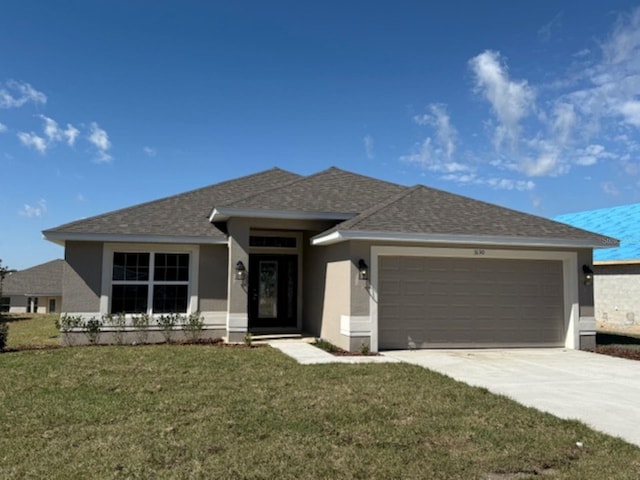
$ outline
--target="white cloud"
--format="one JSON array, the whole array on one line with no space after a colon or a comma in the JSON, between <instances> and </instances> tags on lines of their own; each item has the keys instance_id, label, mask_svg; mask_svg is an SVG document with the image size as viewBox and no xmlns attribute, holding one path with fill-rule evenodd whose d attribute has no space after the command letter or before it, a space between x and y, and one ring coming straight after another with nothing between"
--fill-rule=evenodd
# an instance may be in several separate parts
<instances>
[{"instance_id":1,"label":"white cloud","mask_svg":"<svg viewBox=\"0 0 640 480\"><path fill-rule=\"evenodd\" d=\"M101 163L109 163L112 161L113 157L104 151L99 149L96 155L95 162L100 164Z\"/></svg>"},{"instance_id":2,"label":"white cloud","mask_svg":"<svg viewBox=\"0 0 640 480\"><path fill-rule=\"evenodd\" d=\"M607 63L614 64L619 64L630 60L637 57L638 50L640 49L640 9L637 8L628 15L620 17L614 27L612 35L609 39L603 46L603 52Z\"/></svg>"},{"instance_id":3,"label":"white cloud","mask_svg":"<svg viewBox=\"0 0 640 480\"><path fill-rule=\"evenodd\" d=\"M365 153L368 159L373 159L374 157L374 141L372 136L368 134L363 138L363 143L365 151Z\"/></svg>"},{"instance_id":4,"label":"white cloud","mask_svg":"<svg viewBox=\"0 0 640 480\"><path fill-rule=\"evenodd\" d=\"M468 61L475 76L476 89L483 94L490 104L499 124L496 128L494 139L495 144L498 150L506 139L510 142L512 149L516 148L520 134L520 121L534 109L535 93L526 80L512 81L509 77L507 68L498 52L488 50Z\"/></svg>"},{"instance_id":5,"label":"white cloud","mask_svg":"<svg viewBox=\"0 0 640 480\"><path fill-rule=\"evenodd\" d=\"M60 128L57 122L53 119L44 115L38 115L44 122L43 131L44 137L31 132L32 133L19 132L18 137L25 146L33 148L42 153L44 153L58 142L65 141L69 146L73 146L79 134L79 130L69 123L65 129Z\"/></svg>"},{"instance_id":6,"label":"white cloud","mask_svg":"<svg viewBox=\"0 0 640 480\"><path fill-rule=\"evenodd\" d=\"M629 100L620 105L619 110L624 117L625 122L632 125L640 128L640 102L633 100Z\"/></svg>"},{"instance_id":7,"label":"white cloud","mask_svg":"<svg viewBox=\"0 0 640 480\"><path fill-rule=\"evenodd\" d=\"M0 84L0 108L17 108L21 107L27 103L44 104L47 102L47 98L45 94L34 89L29 83L19 82L13 80L9 80L4 85Z\"/></svg>"},{"instance_id":8,"label":"white cloud","mask_svg":"<svg viewBox=\"0 0 640 480\"><path fill-rule=\"evenodd\" d=\"M111 148L111 144L109 140L107 132L99 126L96 122L91 122L90 134L88 138L91 143L95 145L99 149L105 151Z\"/></svg>"},{"instance_id":9,"label":"white cloud","mask_svg":"<svg viewBox=\"0 0 640 480\"><path fill-rule=\"evenodd\" d=\"M562 162L558 152L550 150L550 151L543 152L533 158L526 158L521 164L521 170L528 176L532 177L551 176L555 176L566 172L568 167L562 164Z\"/></svg>"},{"instance_id":10,"label":"white cloud","mask_svg":"<svg viewBox=\"0 0 640 480\"><path fill-rule=\"evenodd\" d=\"M580 58L582 58L588 56L591 52L592 51L588 48L584 48L573 54L573 57Z\"/></svg>"},{"instance_id":11,"label":"white cloud","mask_svg":"<svg viewBox=\"0 0 640 480\"><path fill-rule=\"evenodd\" d=\"M156 149L153 148L148 146L144 146L143 149L144 153L148 155L150 157L154 157L158 154L157 153Z\"/></svg>"},{"instance_id":12,"label":"white cloud","mask_svg":"<svg viewBox=\"0 0 640 480\"><path fill-rule=\"evenodd\" d=\"M589 166L593 165L597 162L599 158L604 158L610 155L605 151L605 147L603 145L595 144L590 144L586 148L577 150L577 157L575 161L577 165L585 166Z\"/></svg>"},{"instance_id":13,"label":"white cloud","mask_svg":"<svg viewBox=\"0 0 640 480\"><path fill-rule=\"evenodd\" d=\"M565 145L571 141L573 130L577 122L577 118L574 107L572 104L561 102L555 105L553 113L553 119L551 125L552 131L560 144Z\"/></svg>"},{"instance_id":14,"label":"white cloud","mask_svg":"<svg viewBox=\"0 0 640 480\"><path fill-rule=\"evenodd\" d=\"M546 24L541 27L538 31L538 37L542 42L546 42L550 41L553 35L561 28L562 24L562 20L563 12L559 12Z\"/></svg>"},{"instance_id":15,"label":"white cloud","mask_svg":"<svg viewBox=\"0 0 640 480\"><path fill-rule=\"evenodd\" d=\"M436 136L447 159L451 159L455 151L457 136L457 131L451 122L445 105L439 104L431 104L428 108L429 113L420 115L414 117L414 121L420 125L430 125L436 128Z\"/></svg>"},{"instance_id":16,"label":"white cloud","mask_svg":"<svg viewBox=\"0 0 640 480\"><path fill-rule=\"evenodd\" d=\"M615 196L619 195L619 191L615 184L612 182L609 181L602 183L601 187L604 193L611 196Z\"/></svg>"},{"instance_id":17,"label":"white cloud","mask_svg":"<svg viewBox=\"0 0 640 480\"><path fill-rule=\"evenodd\" d=\"M28 133L24 132L18 132L17 136L21 143L27 147L32 148L42 154L46 153L47 147L47 141L33 132Z\"/></svg>"},{"instance_id":18,"label":"white cloud","mask_svg":"<svg viewBox=\"0 0 640 480\"><path fill-rule=\"evenodd\" d=\"M79 130L72 125L67 123L67 127L62 133L66 141L69 146L74 146L76 140L80 132Z\"/></svg>"},{"instance_id":19,"label":"white cloud","mask_svg":"<svg viewBox=\"0 0 640 480\"><path fill-rule=\"evenodd\" d=\"M107 152L111 147L107 132L99 126L96 122L92 122L90 126L90 134L88 139L98 150L96 158L96 163L107 163L111 162L113 157Z\"/></svg>"},{"instance_id":20,"label":"white cloud","mask_svg":"<svg viewBox=\"0 0 640 480\"><path fill-rule=\"evenodd\" d=\"M442 148L432 145L432 139L428 136L422 143L415 146L413 153L406 155L400 157L400 160L407 163L414 164L424 169L437 172L454 172L471 171L470 167L461 163L448 159L445 154Z\"/></svg>"},{"instance_id":21,"label":"white cloud","mask_svg":"<svg viewBox=\"0 0 640 480\"><path fill-rule=\"evenodd\" d=\"M0 124L0 133L5 133L7 130L8 129L7 126L1 123Z\"/></svg>"},{"instance_id":22,"label":"white cloud","mask_svg":"<svg viewBox=\"0 0 640 480\"><path fill-rule=\"evenodd\" d=\"M34 205L24 204L23 208L19 212L20 215L30 218L42 217L46 214L47 210L46 200L41 199Z\"/></svg>"},{"instance_id":23,"label":"white cloud","mask_svg":"<svg viewBox=\"0 0 640 480\"><path fill-rule=\"evenodd\" d=\"M506 178L492 177L487 178L478 176L474 173L451 173L441 177L442 180L450 181L461 184L472 185L481 185L488 186L497 190L506 190L529 191L533 190L535 187L535 183L530 180L519 180Z\"/></svg>"}]
</instances>

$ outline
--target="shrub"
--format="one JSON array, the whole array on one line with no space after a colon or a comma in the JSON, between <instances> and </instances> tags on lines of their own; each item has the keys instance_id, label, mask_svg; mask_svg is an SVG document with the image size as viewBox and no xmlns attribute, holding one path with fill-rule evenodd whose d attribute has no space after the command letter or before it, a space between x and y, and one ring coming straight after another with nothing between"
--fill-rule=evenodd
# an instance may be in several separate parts
<instances>
[{"instance_id":1,"label":"shrub","mask_svg":"<svg viewBox=\"0 0 640 480\"><path fill-rule=\"evenodd\" d=\"M4 351L6 347L8 335L8 324L4 322L0 322L0 353Z\"/></svg>"},{"instance_id":2,"label":"shrub","mask_svg":"<svg viewBox=\"0 0 640 480\"><path fill-rule=\"evenodd\" d=\"M91 317L91 318L82 324L83 330L90 344L95 345L99 337L101 330L102 325L102 321L95 317Z\"/></svg>"},{"instance_id":3,"label":"shrub","mask_svg":"<svg viewBox=\"0 0 640 480\"><path fill-rule=\"evenodd\" d=\"M63 314L56 323L62 333L66 334L70 333L74 329L82 326L83 322L83 319L81 315L75 316L71 315ZM67 334L66 339L68 345L72 345L74 342L74 337Z\"/></svg>"},{"instance_id":4,"label":"shrub","mask_svg":"<svg viewBox=\"0 0 640 480\"><path fill-rule=\"evenodd\" d=\"M163 314L158 318L157 323L160 328L165 339L166 343L170 343L171 339L172 333L175 327L179 322L181 314Z\"/></svg>"},{"instance_id":5,"label":"shrub","mask_svg":"<svg viewBox=\"0 0 640 480\"><path fill-rule=\"evenodd\" d=\"M148 338L148 332L150 321L150 317L148 313L143 313L138 315L134 315L132 318L132 325L136 332L136 339L138 343L146 343Z\"/></svg>"},{"instance_id":6,"label":"shrub","mask_svg":"<svg viewBox=\"0 0 640 480\"><path fill-rule=\"evenodd\" d=\"M184 326L185 333L189 340L196 342L199 338L204 326L204 322L203 318L199 312L194 312L187 316Z\"/></svg>"},{"instance_id":7,"label":"shrub","mask_svg":"<svg viewBox=\"0 0 640 480\"><path fill-rule=\"evenodd\" d=\"M247 332L244 337L244 342L247 347L251 347L252 345L252 334L249 332Z\"/></svg>"},{"instance_id":8,"label":"shrub","mask_svg":"<svg viewBox=\"0 0 640 480\"><path fill-rule=\"evenodd\" d=\"M121 345L123 344L123 334L125 330L126 324L126 317L124 313L120 313L115 315L111 314L104 315L102 318L104 324L112 326L114 330L113 333L114 339L116 344Z\"/></svg>"},{"instance_id":9,"label":"shrub","mask_svg":"<svg viewBox=\"0 0 640 480\"><path fill-rule=\"evenodd\" d=\"M340 351L338 347L331 343L323 339L319 338L312 344L315 346L330 353L336 353Z\"/></svg>"}]
</instances>

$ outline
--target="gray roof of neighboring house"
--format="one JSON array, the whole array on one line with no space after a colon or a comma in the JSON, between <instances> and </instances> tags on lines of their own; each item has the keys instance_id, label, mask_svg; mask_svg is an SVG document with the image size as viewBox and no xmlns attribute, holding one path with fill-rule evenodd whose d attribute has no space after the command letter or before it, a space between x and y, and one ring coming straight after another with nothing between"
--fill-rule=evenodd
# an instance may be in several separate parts
<instances>
[{"instance_id":1,"label":"gray roof of neighboring house","mask_svg":"<svg viewBox=\"0 0 640 480\"><path fill-rule=\"evenodd\" d=\"M563 239L584 241L594 246L609 246L616 241L608 237L573 227L541 217L524 213L466 197L423 186L417 185L402 192L321 234L317 238L336 232L404 233L432 235L506 237L536 239Z\"/></svg>"},{"instance_id":2,"label":"gray roof of neighboring house","mask_svg":"<svg viewBox=\"0 0 640 480\"><path fill-rule=\"evenodd\" d=\"M223 221L234 216L283 216L301 214L300 218L316 214L325 214L335 220L346 220L314 238L347 232L398 233L429 241L433 236L514 239L524 244L526 239L547 239L547 243L592 246L611 246L617 243L613 239L536 216L420 185L411 188L342 170L333 167L312 175L302 176L276 168L263 172L64 225L44 232L48 239L73 239L76 234L96 240L110 235L125 236L132 242L144 237L165 238L174 237L172 241L186 241L197 236L200 240L225 241L226 235L211 223L211 219Z\"/></svg>"},{"instance_id":3,"label":"gray roof of neighboring house","mask_svg":"<svg viewBox=\"0 0 640 480\"><path fill-rule=\"evenodd\" d=\"M269 170L205 187L195 190L80 220L47 230L43 234L71 234L75 233L92 234L198 237L213 237L226 238L222 232L211 225L209 215L214 205L231 201L246 196L248 192L256 192L274 188L300 178L298 174L274 168Z\"/></svg>"},{"instance_id":4,"label":"gray roof of neighboring house","mask_svg":"<svg viewBox=\"0 0 640 480\"><path fill-rule=\"evenodd\" d=\"M47 295L52 296L62 296L62 280L65 261L61 259L58 259L7 275L3 281L2 296L26 295L37 296Z\"/></svg>"},{"instance_id":5,"label":"gray roof of neighboring house","mask_svg":"<svg viewBox=\"0 0 640 480\"><path fill-rule=\"evenodd\" d=\"M404 191L407 187L342 170L335 167L304 177L285 185L226 203L215 205L217 207L227 207L235 209L312 212L341 213L347 213L356 214L392 196Z\"/></svg>"}]
</instances>

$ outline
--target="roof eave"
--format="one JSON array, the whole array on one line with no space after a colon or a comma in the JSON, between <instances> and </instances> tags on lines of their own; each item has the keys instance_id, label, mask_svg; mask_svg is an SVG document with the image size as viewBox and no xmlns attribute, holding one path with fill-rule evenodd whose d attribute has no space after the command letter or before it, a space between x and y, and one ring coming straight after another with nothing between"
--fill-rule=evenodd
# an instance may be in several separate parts
<instances>
[{"instance_id":1,"label":"roof eave","mask_svg":"<svg viewBox=\"0 0 640 480\"><path fill-rule=\"evenodd\" d=\"M272 210L217 207L213 209L209 219L210 222L223 222L228 220L233 217L252 218L284 219L289 220L348 220L356 216L356 213L346 212L317 212Z\"/></svg>"},{"instance_id":2,"label":"roof eave","mask_svg":"<svg viewBox=\"0 0 640 480\"><path fill-rule=\"evenodd\" d=\"M45 231L43 233L46 239L50 241L64 246L66 241L112 242L125 243L157 243L180 244L228 244L227 238L220 238L205 236L154 235L124 234L87 233L71 232L63 232Z\"/></svg>"},{"instance_id":3,"label":"roof eave","mask_svg":"<svg viewBox=\"0 0 640 480\"><path fill-rule=\"evenodd\" d=\"M603 245L591 239L548 238L532 237L518 237L483 235L467 235L433 234L413 233L337 230L327 234L319 234L311 239L311 244L318 246L329 245L351 240L382 241L404 243L418 242L423 243L441 243L475 245L495 245L535 247L607 248L616 246L611 244Z\"/></svg>"}]
</instances>

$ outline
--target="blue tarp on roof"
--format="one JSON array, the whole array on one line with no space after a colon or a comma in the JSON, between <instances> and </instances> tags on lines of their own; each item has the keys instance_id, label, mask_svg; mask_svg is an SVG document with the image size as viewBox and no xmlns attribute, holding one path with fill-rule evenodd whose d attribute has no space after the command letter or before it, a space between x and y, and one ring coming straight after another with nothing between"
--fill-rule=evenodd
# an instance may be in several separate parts
<instances>
[{"instance_id":1,"label":"blue tarp on roof","mask_svg":"<svg viewBox=\"0 0 640 480\"><path fill-rule=\"evenodd\" d=\"M594 261L640 260L640 203L596 210L560 215L554 218L554 220L620 240L620 246L615 248L595 249L593 253Z\"/></svg>"}]
</instances>

